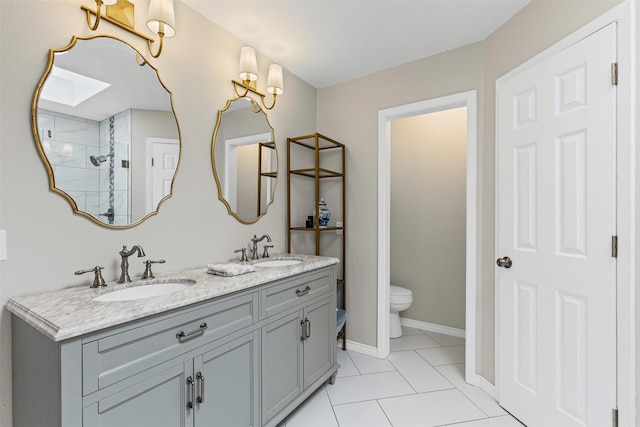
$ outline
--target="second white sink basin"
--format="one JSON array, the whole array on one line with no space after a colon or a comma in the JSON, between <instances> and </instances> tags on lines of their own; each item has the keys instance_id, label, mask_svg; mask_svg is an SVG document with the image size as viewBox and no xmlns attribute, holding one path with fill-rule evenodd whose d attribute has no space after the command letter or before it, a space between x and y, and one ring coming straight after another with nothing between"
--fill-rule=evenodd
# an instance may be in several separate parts
<instances>
[{"instance_id":1,"label":"second white sink basin","mask_svg":"<svg viewBox=\"0 0 640 427\"><path fill-rule=\"evenodd\" d=\"M103 302L124 301L134 300L151 297L163 295L183 290L195 284L195 281L189 280L180 280L182 281L163 282L130 287L103 294L93 299L93 301Z\"/></svg>"},{"instance_id":2,"label":"second white sink basin","mask_svg":"<svg viewBox=\"0 0 640 427\"><path fill-rule=\"evenodd\" d=\"M303 261L296 259L275 259L273 260L261 261L254 264L256 268L257 267L278 267L289 266L299 264Z\"/></svg>"}]
</instances>

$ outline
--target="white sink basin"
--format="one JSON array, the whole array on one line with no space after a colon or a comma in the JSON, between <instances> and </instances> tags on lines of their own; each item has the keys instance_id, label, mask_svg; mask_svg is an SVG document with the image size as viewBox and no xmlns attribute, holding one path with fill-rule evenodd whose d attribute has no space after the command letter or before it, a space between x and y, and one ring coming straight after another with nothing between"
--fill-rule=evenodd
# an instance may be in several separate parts
<instances>
[{"instance_id":1,"label":"white sink basin","mask_svg":"<svg viewBox=\"0 0 640 427\"><path fill-rule=\"evenodd\" d=\"M302 260L296 259L275 259L273 260L261 261L255 264L254 263L255 267L278 267L289 266L299 264L303 261Z\"/></svg>"},{"instance_id":2,"label":"white sink basin","mask_svg":"<svg viewBox=\"0 0 640 427\"><path fill-rule=\"evenodd\" d=\"M103 302L124 301L134 300L151 297L163 295L183 290L195 284L195 281L189 280L180 280L182 281L164 282L148 284L126 288L111 292L105 293L93 299L93 301Z\"/></svg>"}]
</instances>

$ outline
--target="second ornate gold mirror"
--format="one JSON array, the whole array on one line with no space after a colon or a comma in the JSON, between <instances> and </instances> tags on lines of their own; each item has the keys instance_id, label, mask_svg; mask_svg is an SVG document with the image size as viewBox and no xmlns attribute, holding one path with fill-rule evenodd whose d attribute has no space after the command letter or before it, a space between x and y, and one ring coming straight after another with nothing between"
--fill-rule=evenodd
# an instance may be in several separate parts
<instances>
[{"instance_id":1,"label":"second ornate gold mirror","mask_svg":"<svg viewBox=\"0 0 640 427\"><path fill-rule=\"evenodd\" d=\"M224 109L218 111L218 118L212 141L212 162L219 198L225 205L229 213L241 222L247 224L255 222L267 212L267 208L273 201L278 169L277 153L273 129L269 123L267 115L256 102L248 98L229 99Z\"/></svg>"},{"instance_id":2,"label":"second ornate gold mirror","mask_svg":"<svg viewBox=\"0 0 640 427\"><path fill-rule=\"evenodd\" d=\"M74 37L67 47L49 52L49 63L35 93L32 106L32 123L36 144L48 171L51 189L63 195L71 204L74 211L102 225L113 228L124 228L136 225L157 212L161 203L170 196L180 157L180 134L171 99L171 94L160 80L157 70L147 63L137 51L127 43L108 36L96 36L87 38Z\"/></svg>"}]
</instances>

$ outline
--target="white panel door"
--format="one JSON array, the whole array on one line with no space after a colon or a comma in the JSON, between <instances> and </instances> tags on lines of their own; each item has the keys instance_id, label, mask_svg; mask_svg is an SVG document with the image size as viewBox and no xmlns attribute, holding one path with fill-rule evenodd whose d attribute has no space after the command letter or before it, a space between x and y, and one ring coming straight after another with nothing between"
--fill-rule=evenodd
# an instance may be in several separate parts
<instances>
[{"instance_id":1,"label":"white panel door","mask_svg":"<svg viewBox=\"0 0 640 427\"><path fill-rule=\"evenodd\" d=\"M153 142L152 147L152 185L151 206L147 213L156 209L161 200L171 192L171 187L178 163L180 152L180 146L177 142L175 143Z\"/></svg>"},{"instance_id":2,"label":"white panel door","mask_svg":"<svg viewBox=\"0 0 640 427\"><path fill-rule=\"evenodd\" d=\"M612 254L611 237L616 234L615 187L616 164L615 113L616 88L611 81L611 63L616 61L616 25L612 24L549 58L498 84L497 109L497 256L503 268L496 267L497 301L497 390L500 404L529 427L603 427L612 425L612 409L616 407L616 264Z\"/></svg>"}]
</instances>

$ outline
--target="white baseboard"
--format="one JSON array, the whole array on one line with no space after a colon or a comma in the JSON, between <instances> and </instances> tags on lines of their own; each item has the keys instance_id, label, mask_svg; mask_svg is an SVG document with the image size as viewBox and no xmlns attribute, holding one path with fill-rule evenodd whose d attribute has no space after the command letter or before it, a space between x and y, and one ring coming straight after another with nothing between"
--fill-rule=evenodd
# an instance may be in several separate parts
<instances>
[{"instance_id":1,"label":"white baseboard","mask_svg":"<svg viewBox=\"0 0 640 427\"><path fill-rule=\"evenodd\" d=\"M414 320L413 319L401 318L401 325L415 328L423 330L452 336L462 338L466 338L466 333L464 329L460 329L431 323Z\"/></svg>"},{"instance_id":2,"label":"white baseboard","mask_svg":"<svg viewBox=\"0 0 640 427\"><path fill-rule=\"evenodd\" d=\"M484 391L495 400L497 400L495 385L491 383L486 379L480 375L476 375L476 379L478 383L477 386Z\"/></svg>"},{"instance_id":3,"label":"white baseboard","mask_svg":"<svg viewBox=\"0 0 640 427\"><path fill-rule=\"evenodd\" d=\"M347 350L353 351L359 353L374 357L378 357L378 349L375 347L348 340L347 339L346 344ZM342 346L342 343L341 339L338 343L338 346L341 350Z\"/></svg>"}]
</instances>

